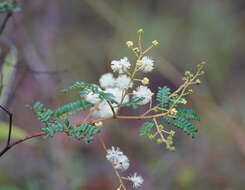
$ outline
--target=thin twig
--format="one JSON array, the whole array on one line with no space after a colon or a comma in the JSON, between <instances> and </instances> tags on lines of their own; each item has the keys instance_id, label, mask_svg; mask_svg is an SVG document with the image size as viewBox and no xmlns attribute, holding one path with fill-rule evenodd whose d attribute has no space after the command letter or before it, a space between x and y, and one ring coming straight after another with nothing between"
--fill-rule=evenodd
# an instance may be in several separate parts
<instances>
[{"instance_id":1,"label":"thin twig","mask_svg":"<svg viewBox=\"0 0 245 190\"><path fill-rule=\"evenodd\" d=\"M36 132L38 133L34 133L34 134L18 140L13 142L14 143L7 144L9 145L5 147L0 153L0 157L4 155L7 151L16 145L28 140L32 139L33 138L43 136L47 134L43 132Z\"/></svg>"},{"instance_id":2,"label":"thin twig","mask_svg":"<svg viewBox=\"0 0 245 190\"><path fill-rule=\"evenodd\" d=\"M122 180L122 178L119 173L113 166L112 164L112 166L117 177L119 181L119 190L122 186L123 190L126 190L126 188ZM107 152L107 148L103 139L101 136L102 135L99 135L99 139L100 143L105 151L106 152Z\"/></svg>"},{"instance_id":3,"label":"thin twig","mask_svg":"<svg viewBox=\"0 0 245 190\"><path fill-rule=\"evenodd\" d=\"M9 20L13 14L12 12L8 12L3 21L0 27L0 34L1 36Z\"/></svg>"},{"instance_id":4,"label":"thin twig","mask_svg":"<svg viewBox=\"0 0 245 190\"><path fill-rule=\"evenodd\" d=\"M136 116L122 116L118 115L115 117L105 117L100 119L89 121L82 121L75 124L77 126L84 124L93 124L99 122L105 121L108 120L117 119L134 120L136 120L150 119L166 116L173 117L171 116L170 116L168 112L164 112L164 113L157 114L145 116L144 115Z\"/></svg>"}]
</instances>

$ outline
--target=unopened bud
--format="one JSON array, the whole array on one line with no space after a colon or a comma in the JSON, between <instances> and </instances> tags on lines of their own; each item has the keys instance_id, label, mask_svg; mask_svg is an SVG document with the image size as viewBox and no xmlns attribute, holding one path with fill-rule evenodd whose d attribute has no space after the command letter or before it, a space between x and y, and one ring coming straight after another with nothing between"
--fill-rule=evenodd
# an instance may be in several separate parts
<instances>
[{"instance_id":1,"label":"unopened bud","mask_svg":"<svg viewBox=\"0 0 245 190\"><path fill-rule=\"evenodd\" d=\"M159 45L159 42L155 40L153 42L152 40L152 45L155 46Z\"/></svg>"},{"instance_id":2,"label":"unopened bud","mask_svg":"<svg viewBox=\"0 0 245 190\"><path fill-rule=\"evenodd\" d=\"M127 41L126 44L128 47L132 47L133 46L133 42L131 41Z\"/></svg>"},{"instance_id":3,"label":"unopened bud","mask_svg":"<svg viewBox=\"0 0 245 190\"><path fill-rule=\"evenodd\" d=\"M146 77L144 77L141 81L143 85L148 85L149 83L149 79Z\"/></svg>"}]
</instances>

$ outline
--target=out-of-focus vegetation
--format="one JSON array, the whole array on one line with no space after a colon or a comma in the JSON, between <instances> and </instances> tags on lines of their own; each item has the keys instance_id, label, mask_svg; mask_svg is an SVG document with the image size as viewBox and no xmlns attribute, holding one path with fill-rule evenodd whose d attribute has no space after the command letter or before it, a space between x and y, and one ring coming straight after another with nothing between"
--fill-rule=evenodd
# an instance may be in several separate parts
<instances>
[{"instance_id":1,"label":"out-of-focus vegetation","mask_svg":"<svg viewBox=\"0 0 245 190\"><path fill-rule=\"evenodd\" d=\"M31 112L24 107L40 99L53 107L75 99L71 96L67 98L57 91L77 81L96 82L101 74L109 71L109 62L113 59L121 58L121 55L130 56L125 45L125 41L134 39L136 29L141 28L145 29L144 41L150 43L152 38L157 39L161 44L155 52L157 70L151 74L153 82L151 87L155 92L158 86L168 85L174 88L181 83L181 74L188 68L193 68L198 63L204 60L208 62L207 70L202 86L198 88L190 100L200 116L201 120L199 132L195 140L178 133L176 137L176 152L169 152L156 144L148 144L145 138L137 138L139 122L109 122L103 134L108 144L119 146L125 150L137 169L146 180L142 189L152 189L156 190L169 189L194 189L203 190L210 189L243 190L245 185L245 125L244 77L245 66L244 62L245 2L240 0L235 1L201 0L192 1L162 0L121 1L117 0L66 0L27 0L20 2L21 12L13 16L0 40L2 52L7 54L10 50L16 47L18 51L18 57L17 70L13 87L6 103L14 115L14 124L29 133L35 132L41 127ZM89 145L84 145L64 136L58 136L49 140L37 139L32 143L19 145L7 153L0 161L0 190L37 190L41 189L64 190L79 190L114 189L115 181L111 168L104 158L104 154L97 141ZM83 117L73 117L73 121L80 121ZM0 146L5 146L2 140ZM128 130L132 131L129 136Z\"/></svg>"}]
</instances>

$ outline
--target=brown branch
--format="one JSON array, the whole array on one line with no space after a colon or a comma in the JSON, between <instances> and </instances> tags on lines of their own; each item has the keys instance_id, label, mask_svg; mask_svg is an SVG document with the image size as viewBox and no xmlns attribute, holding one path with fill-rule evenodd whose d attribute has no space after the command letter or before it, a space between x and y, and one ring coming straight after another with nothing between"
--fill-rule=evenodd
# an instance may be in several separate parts
<instances>
[{"instance_id":1,"label":"brown branch","mask_svg":"<svg viewBox=\"0 0 245 190\"><path fill-rule=\"evenodd\" d=\"M8 144L0 153L0 157L2 156L9 150L16 145L31 139L36 137L43 136L47 133L41 132L37 132L29 136L27 136L24 138L17 140L12 143Z\"/></svg>"},{"instance_id":2,"label":"brown branch","mask_svg":"<svg viewBox=\"0 0 245 190\"><path fill-rule=\"evenodd\" d=\"M146 116L117 116L102 118L97 120L87 121L83 121L76 124L76 126L78 126L82 124L92 124L103 121L115 119L120 119L137 120L148 119L152 119L168 115L169 117L171 116L167 114L169 113L167 112L159 114L158 114ZM41 136L43 136L47 133L43 132L38 132L26 137L13 142L14 143L10 143L10 139L9 137L6 146L0 153L0 157L3 155L10 149L16 145L26 141L33 138ZM12 126L12 118L10 121L10 133L8 134L11 134Z\"/></svg>"},{"instance_id":3,"label":"brown branch","mask_svg":"<svg viewBox=\"0 0 245 190\"><path fill-rule=\"evenodd\" d=\"M146 115L134 116L122 116L118 115L114 117L107 117L95 120L89 121L82 121L75 124L77 126L84 124L93 124L99 122L105 121L107 120L118 119L135 120L151 119L165 116L173 117L171 116L170 116L168 112L166 112L162 113L153 115L144 116Z\"/></svg>"}]
</instances>

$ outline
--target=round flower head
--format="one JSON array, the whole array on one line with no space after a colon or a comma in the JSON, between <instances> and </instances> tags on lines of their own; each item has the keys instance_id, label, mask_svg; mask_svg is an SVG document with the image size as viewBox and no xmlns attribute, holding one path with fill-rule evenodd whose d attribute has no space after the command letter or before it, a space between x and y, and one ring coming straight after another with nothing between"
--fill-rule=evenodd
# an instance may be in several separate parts
<instances>
[{"instance_id":1,"label":"round flower head","mask_svg":"<svg viewBox=\"0 0 245 190\"><path fill-rule=\"evenodd\" d=\"M133 85L132 81L131 81L130 77L129 77L126 75L119 75L117 79L116 80L116 86L120 88L120 89L124 89L131 88Z\"/></svg>"},{"instance_id":2,"label":"round flower head","mask_svg":"<svg viewBox=\"0 0 245 190\"><path fill-rule=\"evenodd\" d=\"M114 78L112 73L107 73L105 74L104 74L100 77L99 82L101 87L104 88L112 87L114 86L116 81L115 82L115 78Z\"/></svg>"},{"instance_id":3,"label":"round flower head","mask_svg":"<svg viewBox=\"0 0 245 190\"><path fill-rule=\"evenodd\" d=\"M136 91L133 91L133 97L144 98L141 102L137 103L140 105L144 105L148 103L151 99L153 94L149 88L145 86L144 86L140 85L142 86L137 87Z\"/></svg>"},{"instance_id":4,"label":"round flower head","mask_svg":"<svg viewBox=\"0 0 245 190\"><path fill-rule=\"evenodd\" d=\"M137 175L137 173L132 174L134 175L128 177L128 181L129 180L133 183L133 187L136 188L140 187L143 183L144 181L142 177Z\"/></svg>"},{"instance_id":5,"label":"round flower head","mask_svg":"<svg viewBox=\"0 0 245 190\"><path fill-rule=\"evenodd\" d=\"M91 109L92 117L96 119L101 118L108 117L112 117L113 115L113 113L110 106L109 105L106 101L104 101L100 103L99 102L98 106L96 106L92 108ZM114 108L115 112L117 112L117 109Z\"/></svg>"},{"instance_id":6,"label":"round flower head","mask_svg":"<svg viewBox=\"0 0 245 190\"><path fill-rule=\"evenodd\" d=\"M114 162L118 157L123 155L123 152L119 149L121 148L117 147L116 148L113 146L112 145L111 149L107 149L107 155L106 156L107 160L111 161L109 162Z\"/></svg>"},{"instance_id":7,"label":"round flower head","mask_svg":"<svg viewBox=\"0 0 245 190\"><path fill-rule=\"evenodd\" d=\"M120 170L124 171L128 169L130 164L129 165L129 160L127 156L123 155L119 157L118 157L116 162L112 163L114 168Z\"/></svg>"},{"instance_id":8,"label":"round flower head","mask_svg":"<svg viewBox=\"0 0 245 190\"><path fill-rule=\"evenodd\" d=\"M130 164L129 165L129 161L126 155L125 156L121 150L117 147L117 148L112 147L112 148L107 150L107 153L106 157L108 161L110 161L114 168L120 170L124 171L128 169Z\"/></svg>"},{"instance_id":9,"label":"round flower head","mask_svg":"<svg viewBox=\"0 0 245 190\"><path fill-rule=\"evenodd\" d=\"M142 61L142 66L140 67L140 71L141 70L146 73L149 72L151 72L154 68L154 62L150 57L146 56L144 56L141 61Z\"/></svg>"},{"instance_id":10,"label":"round flower head","mask_svg":"<svg viewBox=\"0 0 245 190\"><path fill-rule=\"evenodd\" d=\"M117 103L120 103L123 97L123 89L117 88L107 88L105 91L105 92L110 93L114 96L114 100L115 99ZM128 95L124 97L123 103L127 103L129 101L129 97Z\"/></svg>"},{"instance_id":11,"label":"round flower head","mask_svg":"<svg viewBox=\"0 0 245 190\"><path fill-rule=\"evenodd\" d=\"M93 104L96 104L100 102L99 94L96 94L92 92L90 92L86 95L85 100Z\"/></svg>"},{"instance_id":12,"label":"round flower head","mask_svg":"<svg viewBox=\"0 0 245 190\"><path fill-rule=\"evenodd\" d=\"M119 74L121 74L127 72L131 65L130 62L129 62L127 57L125 57L119 60L113 60L111 63L111 67L114 73L115 72L119 72Z\"/></svg>"}]
</instances>

